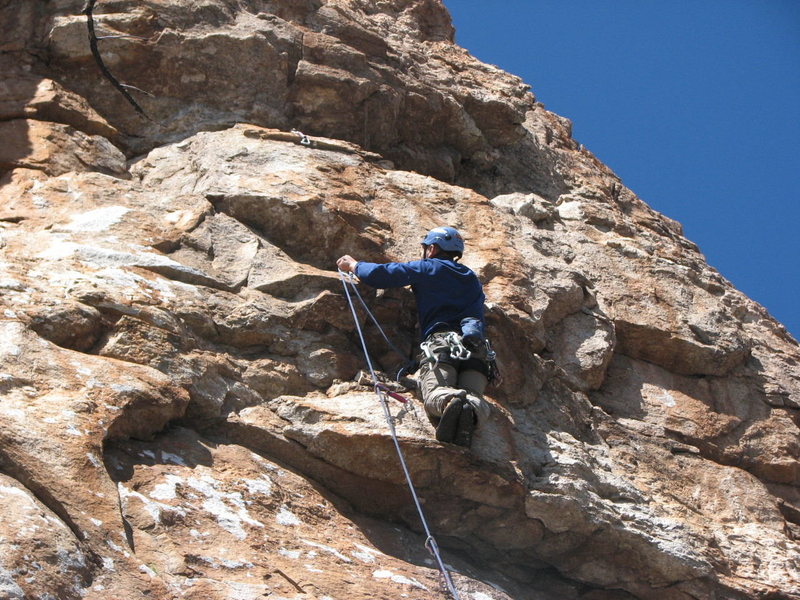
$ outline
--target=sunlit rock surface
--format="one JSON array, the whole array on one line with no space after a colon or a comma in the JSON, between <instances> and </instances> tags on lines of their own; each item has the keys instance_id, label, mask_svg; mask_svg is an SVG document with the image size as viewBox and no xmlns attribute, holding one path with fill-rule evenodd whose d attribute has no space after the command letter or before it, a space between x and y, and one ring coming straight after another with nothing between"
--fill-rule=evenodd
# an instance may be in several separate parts
<instances>
[{"instance_id":1,"label":"sunlit rock surface","mask_svg":"<svg viewBox=\"0 0 800 600\"><path fill-rule=\"evenodd\" d=\"M334 262L344 252L371 261L415 259L425 230L445 223L461 229L468 243L464 259L486 286L487 317L505 381L486 392L493 409L470 450L437 443L419 402L388 404L421 503L461 598L470 600L800 598L800 441L800 348L783 327L713 270L675 222L651 210L570 136L569 121L546 111L519 79L478 61L456 46L445 6L433 0L159 1L106 0L95 4L96 25L101 39L105 62L119 79L153 95L136 97L150 118L140 117L101 75L89 51L82 1L0 3L0 174L0 596L11 598L315 598L442 598L444 590L403 475L380 401L358 375L365 362ZM409 353L416 336L413 295L406 289L379 292L360 286L365 300L397 346ZM375 367L391 376L402 363L361 313Z\"/></svg>"}]
</instances>

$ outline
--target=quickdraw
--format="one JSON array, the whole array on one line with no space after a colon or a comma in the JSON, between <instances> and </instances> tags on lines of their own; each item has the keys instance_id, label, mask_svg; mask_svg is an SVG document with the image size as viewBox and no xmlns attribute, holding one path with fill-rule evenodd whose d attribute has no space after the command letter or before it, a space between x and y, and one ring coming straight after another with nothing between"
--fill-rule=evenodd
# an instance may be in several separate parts
<instances>
[{"instance_id":1,"label":"quickdraw","mask_svg":"<svg viewBox=\"0 0 800 600\"><path fill-rule=\"evenodd\" d=\"M378 383L375 387L380 390L385 394L390 397L404 404L408 403L408 399L398 393L391 390L383 384Z\"/></svg>"},{"instance_id":2,"label":"quickdraw","mask_svg":"<svg viewBox=\"0 0 800 600\"><path fill-rule=\"evenodd\" d=\"M462 338L454 331L445 333L444 340L447 344L450 357L455 360L468 360L473 353L464 346ZM420 343L420 348L425 356L424 362L432 362L435 369L439 362L442 355L434 353L432 348L433 340L427 340Z\"/></svg>"},{"instance_id":3,"label":"quickdraw","mask_svg":"<svg viewBox=\"0 0 800 600\"><path fill-rule=\"evenodd\" d=\"M487 377L488 381L496 387L502 383L502 377L496 359L496 353L493 349L489 340L485 340L487 351L487 356L486 360L489 368L489 373Z\"/></svg>"},{"instance_id":4,"label":"quickdraw","mask_svg":"<svg viewBox=\"0 0 800 600\"><path fill-rule=\"evenodd\" d=\"M472 352L465 347L461 336L456 333L451 331L446 334L445 341L448 343L451 357L457 360L467 360L472 356Z\"/></svg>"}]
</instances>

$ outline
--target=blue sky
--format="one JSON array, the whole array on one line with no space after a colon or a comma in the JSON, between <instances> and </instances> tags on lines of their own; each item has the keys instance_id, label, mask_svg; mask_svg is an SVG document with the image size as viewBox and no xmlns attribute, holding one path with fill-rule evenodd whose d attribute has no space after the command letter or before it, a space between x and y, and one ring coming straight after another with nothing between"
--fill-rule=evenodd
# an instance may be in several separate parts
<instances>
[{"instance_id":1,"label":"blue sky","mask_svg":"<svg viewBox=\"0 0 800 600\"><path fill-rule=\"evenodd\" d=\"M698 244L709 263L749 297L760 303L800 341L800 81L800 0L444 0L456 26L456 41L476 57L523 78L546 108L573 121L573 136L619 175L625 184L653 208L682 223L687 237Z\"/></svg>"}]
</instances>

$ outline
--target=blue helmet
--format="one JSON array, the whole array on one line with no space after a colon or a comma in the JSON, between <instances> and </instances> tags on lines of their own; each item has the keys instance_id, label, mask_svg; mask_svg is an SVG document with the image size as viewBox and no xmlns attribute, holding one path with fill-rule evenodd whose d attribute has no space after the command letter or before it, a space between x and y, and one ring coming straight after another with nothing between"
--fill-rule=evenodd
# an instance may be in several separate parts
<instances>
[{"instance_id":1,"label":"blue helmet","mask_svg":"<svg viewBox=\"0 0 800 600\"><path fill-rule=\"evenodd\" d=\"M449 227L438 227L430 230L422 241L423 246L437 245L443 250L447 252L452 252L460 254L464 252L464 242L462 237L456 229Z\"/></svg>"}]
</instances>

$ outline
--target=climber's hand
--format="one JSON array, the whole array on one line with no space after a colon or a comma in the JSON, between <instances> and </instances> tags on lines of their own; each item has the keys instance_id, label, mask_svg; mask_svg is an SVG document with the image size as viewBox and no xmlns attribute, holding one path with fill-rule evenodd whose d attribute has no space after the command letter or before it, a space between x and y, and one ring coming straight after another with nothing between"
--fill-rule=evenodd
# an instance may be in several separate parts
<instances>
[{"instance_id":1,"label":"climber's hand","mask_svg":"<svg viewBox=\"0 0 800 600\"><path fill-rule=\"evenodd\" d=\"M336 264L339 270L346 272L353 273L357 262L352 256L348 255L344 255L337 260Z\"/></svg>"}]
</instances>

